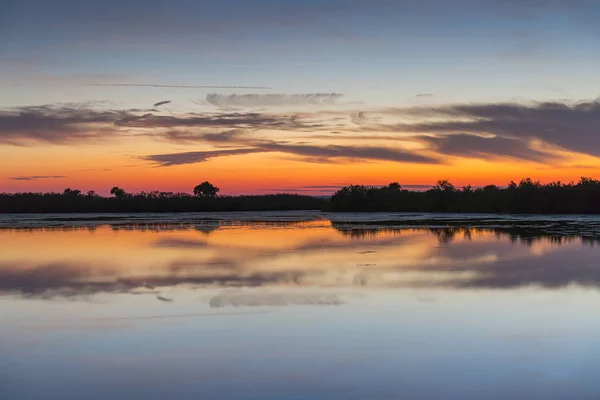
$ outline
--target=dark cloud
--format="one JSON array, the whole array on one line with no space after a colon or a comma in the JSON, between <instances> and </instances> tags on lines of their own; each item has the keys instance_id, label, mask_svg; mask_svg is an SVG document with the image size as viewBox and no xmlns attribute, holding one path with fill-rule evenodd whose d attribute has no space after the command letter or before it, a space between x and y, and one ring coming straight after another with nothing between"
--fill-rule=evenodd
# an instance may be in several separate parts
<instances>
[{"instance_id":1,"label":"dark cloud","mask_svg":"<svg viewBox=\"0 0 600 400\"><path fill-rule=\"evenodd\" d=\"M154 104L153 107L158 107L162 105L165 105L171 103L170 99L165 101L160 101Z\"/></svg>"},{"instance_id":2,"label":"dark cloud","mask_svg":"<svg viewBox=\"0 0 600 400\"><path fill-rule=\"evenodd\" d=\"M427 163L433 164L441 162L440 160L427 156L418 154L407 150L385 147L369 147L330 145L323 146L309 145L282 144L275 142L265 143L259 147L265 151L280 152L307 157L326 162L331 162L336 159L352 159L386 161L404 162Z\"/></svg>"},{"instance_id":3,"label":"dark cloud","mask_svg":"<svg viewBox=\"0 0 600 400\"><path fill-rule=\"evenodd\" d=\"M57 104L55 105L47 105L15 108L0 110L0 142L12 144L25 144L29 142L63 143L90 140L99 140L115 134L115 130L111 125L117 121L131 115L131 111L97 110L93 109L91 105L85 104Z\"/></svg>"},{"instance_id":4,"label":"dark cloud","mask_svg":"<svg viewBox=\"0 0 600 400\"><path fill-rule=\"evenodd\" d=\"M96 86L119 87L145 87L168 88L197 88L220 89L273 89L269 87L259 86L238 86L216 85L177 85L155 84L142 84L120 83L91 83L87 86Z\"/></svg>"},{"instance_id":5,"label":"dark cloud","mask_svg":"<svg viewBox=\"0 0 600 400\"><path fill-rule=\"evenodd\" d=\"M153 115L152 110L128 109L122 110L100 109L93 103L83 103L81 104L59 104L12 108L0 110L0 143L16 145L27 145L35 143L44 143L63 144L105 140L127 135L130 128L147 129L152 136L164 133L151 131L155 129L176 130L196 128L237 129L259 129L266 128L281 129L287 126L301 126L297 123L292 123L289 118L265 115L257 113L209 113L199 114L195 113L176 116ZM198 133L193 134L187 133L166 133L164 137L183 141L198 140ZM207 136L204 140L209 141L215 137Z\"/></svg>"},{"instance_id":6,"label":"dark cloud","mask_svg":"<svg viewBox=\"0 0 600 400\"><path fill-rule=\"evenodd\" d=\"M210 151L201 151L177 153L151 155L142 157L142 159L153 162L162 166L171 166L196 163L204 162L213 158L262 152L262 150L253 148L248 148L246 149L218 150Z\"/></svg>"},{"instance_id":7,"label":"dark cloud","mask_svg":"<svg viewBox=\"0 0 600 400\"><path fill-rule=\"evenodd\" d=\"M218 157L254 153L282 153L304 157L304 161L324 163L338 162L342 159L386 161L422 163L439 163L438 159L414 153L406 150L383 147L368 147L327 145L323 146L291 144L271 141L254 141L251 148L241 149L188 152L167 154L150 155L141 158L160 164L162 166L169 166L202 162Z\"/></svg>"},{"instance_id":8,"label":"dark cloud","mask_svg":"<svg viewBox=\"0 0 600 400\"><path fill-rule=\"evenodd\" d=\"M32 176L24 176L10 177L7 179L18 181L30 181L44 179L62 179L66 178L66 176L58 175L50 176L52 175L34 175Z\"/></svg>"},{"instance_id":9,"label":"dark cloud","mask_svg":"<svg viewBox=\"0 0 600 400\"><path fill-rule=\"evenodd\" d=\"M225 95L213 93L206 96L207 102L218 107L228 108L233 107L267 107L290 106L323 105L329 105L334 104L340 98L344 96L339 93L320 93L298 94L245 94L239 95L237 94Z\"/></svg>"},{"instance_id":10,"label":"dark cloud","mask_svg":"<svg viewBox=\"0 0 600 400\"><path fill-rule=\"evenodd\" d=\"M552 158L550 154L532 149L523 140L497 137L484 137L466 134L452 134L436 137L425 137L423 140L433 146L437 152L447 155L464 157L483 158L507 157L535 161L546 161Z\"/></svg>"},{"instance_id":11,"label":"dark cloud","mask_svg":"<svg viewBox=\"0 0 600 400\"><path fill-rule=\"evenodd\" d=\"M472 152L477 153L480 149L482 154L493 154L496 149L498 154L537 159L544 156L531 151L527 145L527 140L536 139L573 151L600 156L600 101L589 101L573 104L558 102L550 102L527 104L508 103L502 104L474 104L439 107L423 107L398 110L402 114L425 118L435 118L435 121L402 125L397 127L402 130L422 133L441 134L470 134L475 135L488 134L495 135L498 139L466 139L464 135L447 141L456 143L445 144L454 150L464 144L471 147Z\"/></svg>"},{"instance_id":12,"label":"dark cloud","mask_svg":"<svg viewBox=\"0 0 600 400\"><path fill-rule=\"evenodd\" d=\"M435 96L431 93L421 93L414 96L417 98L430 98Z\"/></svg>"}]
</instances>

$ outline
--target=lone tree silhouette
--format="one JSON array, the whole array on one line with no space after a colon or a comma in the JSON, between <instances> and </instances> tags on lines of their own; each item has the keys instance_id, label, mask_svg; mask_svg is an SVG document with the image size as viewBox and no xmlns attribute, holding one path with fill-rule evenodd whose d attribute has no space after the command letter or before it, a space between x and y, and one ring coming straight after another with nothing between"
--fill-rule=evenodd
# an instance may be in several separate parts
<instances>
[{"instance_id":1,"label":"lone tree silhouette","mask_svg":"<svg viewBox=\"0 0 600 400\"><path fill-rule=\"evenodd\" d=\"M207 181L206 181L196 186L193 191L195 196L200 197L210 197L212 198L217 197L217 193L218 193L220 189L209 182Z\"/></svg>"},{"instance_id":2,"label":"lone tree silhouette","mask_svg":"<svg viewBox=\"0 0 600 400\"><path fill-rule=\"evenodd\" d=\"M115 186L111 189L110 194L114 196L115 198L119 199L123 199L127 197L128 195L124 189L120 188Z\"/></svg>"}]
</instances>

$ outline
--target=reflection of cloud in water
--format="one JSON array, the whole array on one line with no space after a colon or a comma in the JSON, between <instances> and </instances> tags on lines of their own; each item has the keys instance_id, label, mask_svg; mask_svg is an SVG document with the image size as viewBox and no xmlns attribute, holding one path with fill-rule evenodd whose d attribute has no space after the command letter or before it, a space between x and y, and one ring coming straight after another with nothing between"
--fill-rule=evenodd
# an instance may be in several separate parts
<instances>
[{"instance_id":1,"label":"reflection of cloud in water","mask_svg":"<svg viewBox=\"0 0 600 400\"><path fill-rule=\"evenodd\" d=\"M282 222L271 225L264 223L219 230L209 237L201 236L194 232L148 234L143 231L112 232L104 227L86 237L84 233L38 232L32 239L20 232L1 238L10 243L19 237L21 247L34 240L44 243L44 238L51 238L55 244L46 246L44 252L24 253L17 247L0 256L0 291L21 293L27 296L85 296L100 292L143 294L142 288L155 289L146 293L158 296L165 287L178 285L240 287L287 285L285 293L294 291L290 288L312 286L431 287L442 286L458 288L510 288L531 285L553 288L574 284L600 287L600 267L597 262L596 250L577 241L581 236L557 237L544 226L536 228L471 228L453 227L447 228L383 227L373 224L367 228L373 235L344 235L348 225L336 230L323 223L297 223L291 227ZM285 299L267 296L261 300L266 304L304 301L308 299ZM222 303L261 301L242 297ZM123 245L118 249L107 251L105 246ZM60 244L73 247L73 251L66 252ZM526 239L521 243L519 233ZM11 251L13 260L6 255Z\"/></svg>"},{"instance_id":2,"label":"reflection of cloud in water","mask_svg":"<svg viewBox=\"0 0 600 400\"><path fill-rule=\"evenodd\" d=\"M215 308L232 307L276 306L299 305L340 305L345 303L336 295L328 293L318 293L302 292L298 293L293 291L275 293L271 292L245 292L226 292L213 297L209 301L209 306Z\"/></svg>"}]
</instances>

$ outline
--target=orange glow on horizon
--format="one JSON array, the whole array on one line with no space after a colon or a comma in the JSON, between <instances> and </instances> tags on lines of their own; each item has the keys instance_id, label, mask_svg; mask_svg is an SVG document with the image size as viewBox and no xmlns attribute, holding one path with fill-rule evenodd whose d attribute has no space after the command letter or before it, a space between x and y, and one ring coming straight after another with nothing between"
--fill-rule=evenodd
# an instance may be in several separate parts
<instances>
[{"instance_id":1,"label":"orange glow on horizon","mask_svg":"<svg viewBox=\"0 0 600 400\"><path fill-rule=\"evenodd\" d=\"M119 186L130 192L159 190L191 193L193 187L206 179L221 188L221 194L251 194L283 192L318 194L327 194L334 190L307 190L306 186L332 186L339 187L349 184L383 185L396 181L403 185L434 185L437 180L447 179L459 187L469 184L475 186L494 184L501 186L527 177L544 182L559 180L563 182L577 181L581 176L595 177L600 169L600 163L592 156L572 155L570 162L565 162L559 167L553 168L538 163L504 159L486 160L451 158L444 164L418 164L378 161L347 161L336 163L319 163L307 162L282 153L261 153L214 158L204 162L163 167L158 167L140 157L147 154L162 154L186 150L190 151L189 147L171 146L167 151L163 143L149 142L134 151L117 151L114 147L103 144L82 146L75 149L67 146L53 146L50 152L48 146L18 148L19 152L8 152L0 161L0 166L6 178L0 181L0 192L47 191L60 191L68 187L84 191L93 190L105 196L113 186ZM13 180L8 177L39 176L64 176L65 177L29 180Z\"/></svg>"}]
</instances>

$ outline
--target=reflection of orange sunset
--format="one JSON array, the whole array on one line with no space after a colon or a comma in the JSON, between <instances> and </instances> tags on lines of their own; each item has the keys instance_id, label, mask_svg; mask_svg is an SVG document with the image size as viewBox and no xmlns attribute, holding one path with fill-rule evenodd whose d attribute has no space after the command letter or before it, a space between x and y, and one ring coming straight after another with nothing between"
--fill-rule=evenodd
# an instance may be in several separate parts
<instances>
[{"instance_id":1,"label":"reflection of orange sunset","mask_svg":"<svg viewBox=\"0 0 600 400\"><path fill-rule=\"evenodd\" d=\"M12 244L2 254L2 262L28 269L55 265L76 266L84 271L81 279L90 280L153 279L159 277L171 277L184 283L187 278L226 277L234 273L239 276L279 276L272 283L289 281L301 285L348 286L367 283L377 286L394 286L408 283L442 281L473 276L474 272L452 273L452 266L456 264L463 268L539 256L558 249L551 242L539 241L527 247L518 246L506 251L506 242L495 233L483 230L469 230L454 236L450 248L461 249L464 245L473 250L468 254L446 252L440 245L440 238L431 231L420 229L406 229L399 231L383 230L373 236L358 238L341 233L332 227L330 221L319 220L288 225L263 223L226 224L208 234L190 229L166 230L113 229L105 226L92 230L83 229L63 230L0 230L0 238ZM32 239L38 244L34 253L29 251Z\"/></svg>"}]
</instances>

